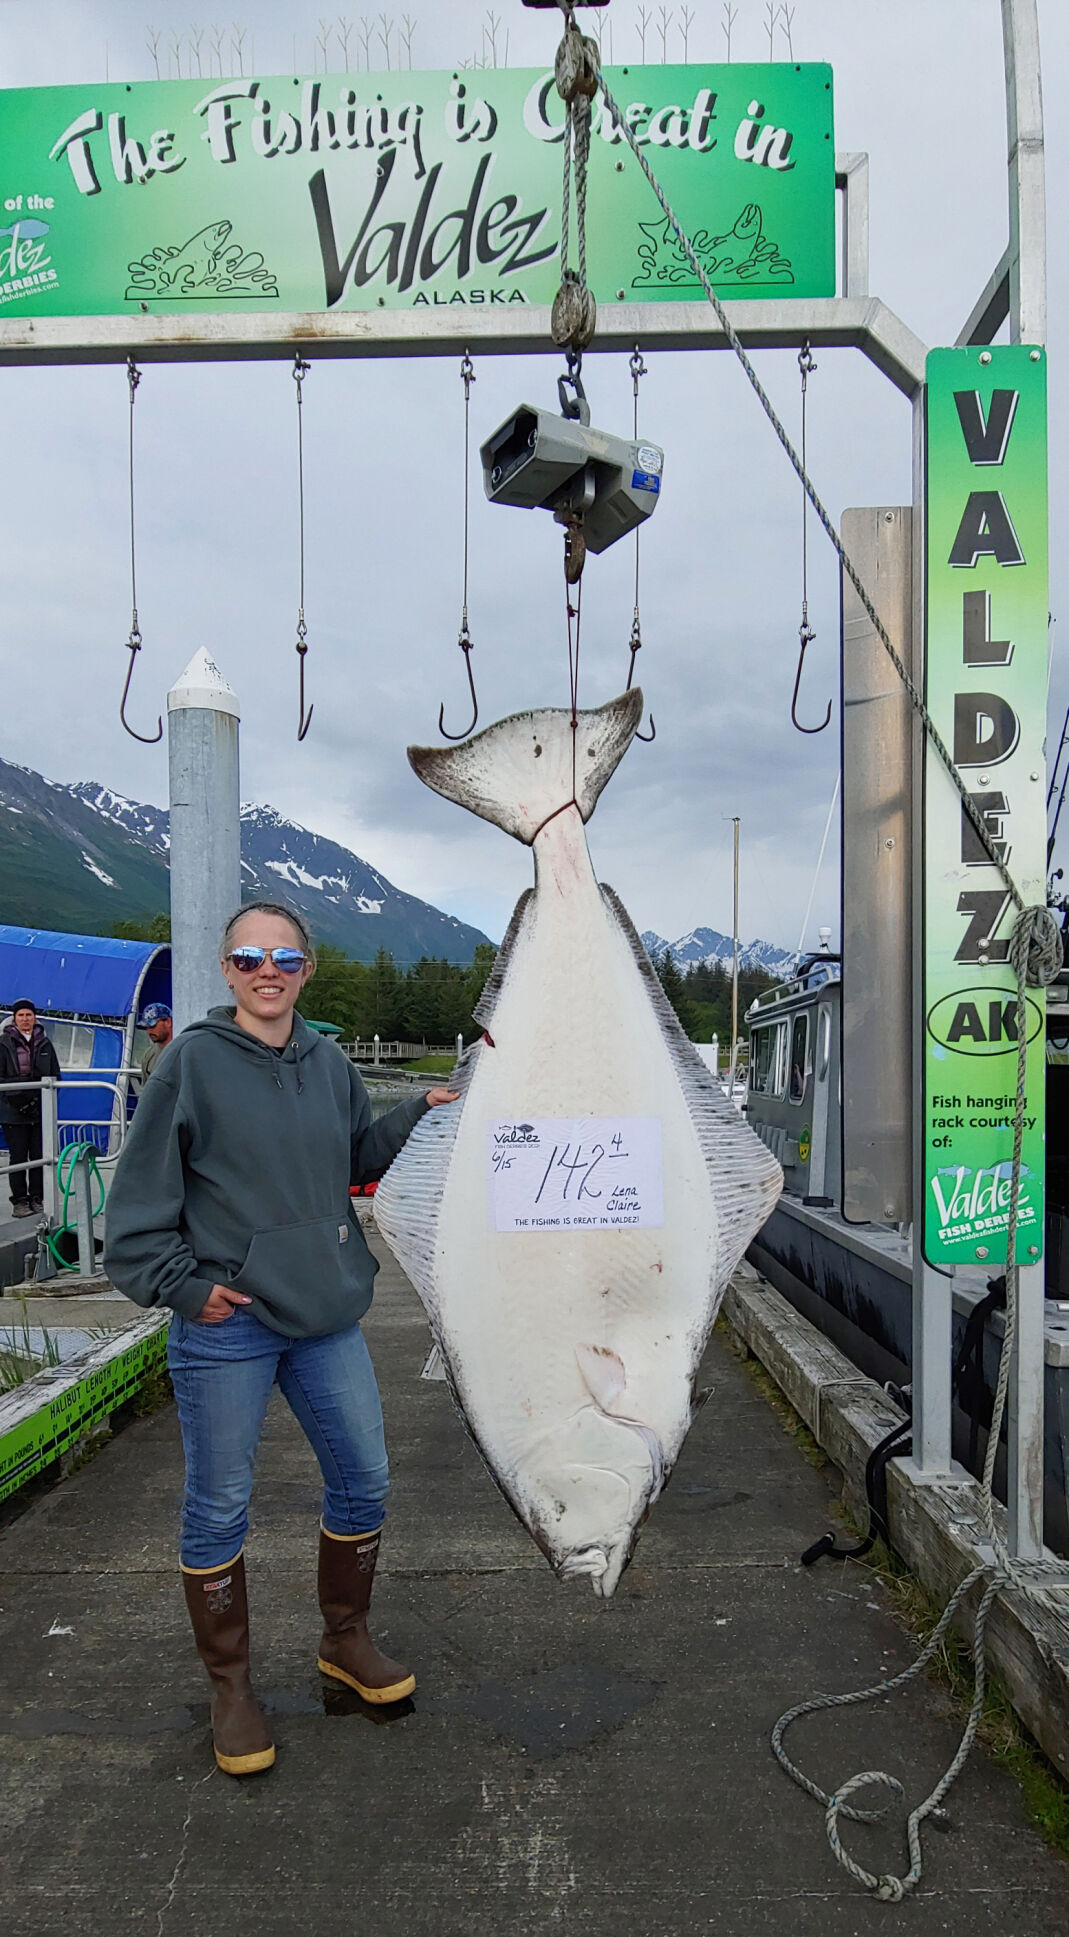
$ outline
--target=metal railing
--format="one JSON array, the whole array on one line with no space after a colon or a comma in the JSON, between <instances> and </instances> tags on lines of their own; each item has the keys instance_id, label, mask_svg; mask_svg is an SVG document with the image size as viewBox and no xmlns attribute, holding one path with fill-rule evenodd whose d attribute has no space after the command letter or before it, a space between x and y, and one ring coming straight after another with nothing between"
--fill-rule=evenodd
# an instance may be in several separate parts
<instances>
[{"instance_id":1,"label":"metal railing","mask_svg":"<svg viewBox=\"0 0 1069 1937\"><path fill-rule=\"evenodd\" d=\"M460 1056L463 1048L463 1038L459 1034L453 1043L435 1045L424 1042L399 1041L384 1041L377 1034L371 1038L357 1038L352 1042L338 1044L353 1062L365 1062L375 1066L383 1063L415 1061L429 1056L446 1057Z\"/></svg>"},{"instance_id":2,"label":"metal railing","mask_svg":"<svg viewBox=\"0 0 1069 1937\"><path fill-rule=\"evenodd\" d=\"M31 1156L24 1162L5 1166L7 1179L22 1171L26 1176L28 1198L30 1173L41 1171L43 1216L51 1230L60 1223L61 1199L60 1171L73 1147L91 1148L97 1174L115 1164L123 1146L127 1126L130 1079L141 1074L135 1067L121 1066L54 1078L0 1083L0 1096L40 1096L40 1157ZM79 1268L85 1276L96 1275L94 1225L88 1161L73 1160L67 1200L73 1200L78 1241ZM66 1101L77 1091L108 1092L111 1097L106 1116L94 1113L60 1119L60 1096ZM0 1123L0 1135L7 1127Z\"/></svg>"}]
</instances>

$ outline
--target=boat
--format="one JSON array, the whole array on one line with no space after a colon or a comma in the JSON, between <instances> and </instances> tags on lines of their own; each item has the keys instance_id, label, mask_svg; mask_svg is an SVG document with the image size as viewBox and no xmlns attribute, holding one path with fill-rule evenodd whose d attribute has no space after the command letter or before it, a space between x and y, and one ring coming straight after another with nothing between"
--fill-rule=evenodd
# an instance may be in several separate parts
<instances>
[{"instance_id":1,"label":"boat","mask_svg":"<svg viewBox=\"0 0 1069 1937\"><path fill-rule=\"evenodd\" d=\"M758 996L748 1009L749 1053L744 1113L783 1166L785 1185L780 1201L747 1253L754 1267L867 1376L908 1396L912 1353L912 1234L910 1225L853 1222L843 1215L842 1016L842 960L825 943L800 961L791 980ZM1046 1544L1069 1557L1069 1039L1069 975L1065 971L1047 992L1047 1185L1044 1340L1044 1516ZM993 1308L972 1321L978 1376L957 1381L953 1419L954 1457L977 1475L981 1468L1003 1333L1002 1311ZM956 1266L953 1275L953 1348L956 1362L963 1356L969 1319L989 1300L992 1277L980 1267ZM996 1489L1004 1488L1004 1447L996 1467Z\"/></svg>"}]
</instances>

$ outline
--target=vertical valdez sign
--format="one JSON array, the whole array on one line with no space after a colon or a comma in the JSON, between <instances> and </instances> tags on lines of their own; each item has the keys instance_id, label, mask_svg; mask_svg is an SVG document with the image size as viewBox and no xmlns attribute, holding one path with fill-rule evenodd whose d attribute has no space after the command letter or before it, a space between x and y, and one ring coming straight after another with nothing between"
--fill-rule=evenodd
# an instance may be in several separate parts
<instances>
[{"instance_id":1,"label":"vertical valdez sign","mask_svg":"<svg viewBox=\"0 0 1069 1937\"><path fill-rule=\"evenodd\" d=\"M1026 904L1045 902L1045 739L1048 603L1046 363L1041 349L1012 346L934 351L927 363L927 705ZM1006 955L1016 911L998 872L991 864L938 757L928 748L925 767L925 1255L932 1264L1005 1261L1017 1071L1016 981ZM1045 998L1041 989L1027 998L1028 1063L1017 1262L1036 1263L1043 1249Z\"/></svg>"},{"instance_id":2,"label":"vertical valdez sign","mask_svg":"<svg viewBox=\"0 0 1069 1937\"><path fill-rule=\"evenodd\" d=\"M563 110L550 73L503 70L476 74L404 73L113 84L0 92L0 318L260 311L316 312L392 307L550 303L558 286ZM613 68L609 81L722 296L833 295L835 225L831 71L824 65ZM620 135L598 103L595 107L588 204L588 277L599 301L697 299L701 290Z\"/></svg>"}]
</instances>

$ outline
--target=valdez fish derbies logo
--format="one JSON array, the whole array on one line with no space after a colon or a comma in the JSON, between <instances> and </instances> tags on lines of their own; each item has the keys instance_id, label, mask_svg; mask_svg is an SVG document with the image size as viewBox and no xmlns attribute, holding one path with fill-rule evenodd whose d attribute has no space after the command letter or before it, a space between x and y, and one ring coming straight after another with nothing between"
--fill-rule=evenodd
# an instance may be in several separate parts
<instances>
[{"instance_id":1,"label":"valdez fish derbies logo","mask_svg":"<svg viewBox=\"0 0 1069 1937\"><path fill-rule=\"evenodd\" d=\"M535 1147L540 1146L540 1138L533 1125L527 1122L506 1125L494 1133L494 1141L496 1145L506 1147L516 1146Z\"/></svg>"},{"instance_id":2,"label":"valdez fish derbies logo","mask_svg":"<svg viewBox=\"0 0 1069 1937\"><path fill-rule=\"evenodd\" d=\"M4 199L2 211L5 226L0 226L0 305L16 300L35 290L58 285L58 274L52 263L50 245L45 239L51 234L50 224L28 210L52 210L53 198L22 194Z\"/></svg>"}]
</instances>

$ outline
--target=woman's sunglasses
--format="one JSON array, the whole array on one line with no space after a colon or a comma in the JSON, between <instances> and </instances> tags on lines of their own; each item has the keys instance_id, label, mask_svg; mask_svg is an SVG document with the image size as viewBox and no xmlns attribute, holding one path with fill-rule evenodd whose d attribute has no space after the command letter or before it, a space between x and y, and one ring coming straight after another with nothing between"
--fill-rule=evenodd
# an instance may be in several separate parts
<instances>
[{"instance_id":1,"label":"woman's sunglasses","mask_svg":"<svg viewBox=\"0 0 1069 1937\"><path fill-rule=\"evenodd\" d=\"M268 951L258 946L239 946L229 953L228 959L240 973L249 974L261 968L269 954L274 965L283 974L290 975L298 973L306 963L306 954L298 949L287 947L274 948Z\"/></svg>"}]
</instances>

